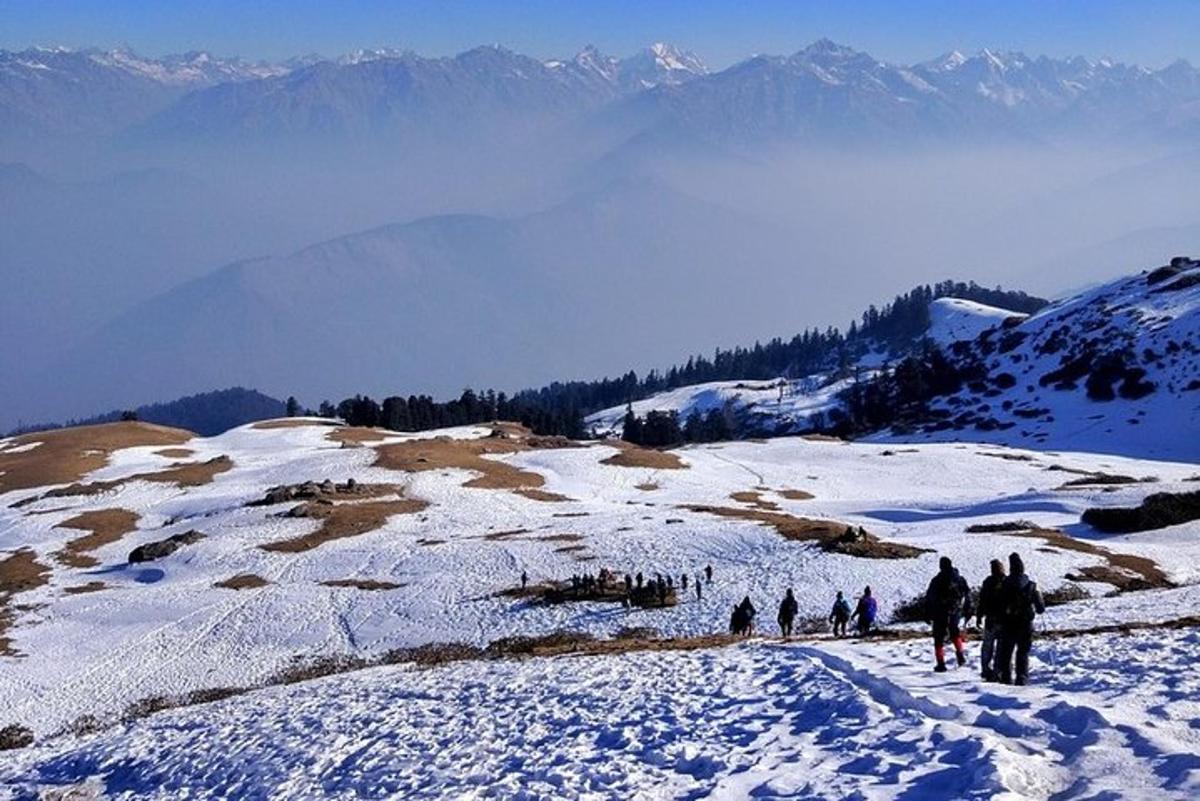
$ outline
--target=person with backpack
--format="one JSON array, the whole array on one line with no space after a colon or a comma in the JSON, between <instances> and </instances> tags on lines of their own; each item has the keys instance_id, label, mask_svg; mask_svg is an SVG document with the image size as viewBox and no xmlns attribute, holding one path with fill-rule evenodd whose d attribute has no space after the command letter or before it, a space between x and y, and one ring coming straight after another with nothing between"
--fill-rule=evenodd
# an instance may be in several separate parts
<instances>
[{"instance_id":1,"label":"person with backpack","mask_svg":"<svg viewBox=\"0 0 1200 801\"><path fill-rule=\"evenodd\" d=\"M798 604L794 596L792 588L788 588L780 604L777 619L781 629L781 634L784 638L788 638L792 635L793 623L798 613Z\"/></svg>"},{"instance_id":2,"label":"person with backpack","mask_svg":"<svg viewBox=\"0 0 1200 801\"><path fill-rule=\"evenodd\" d=\"M1026 685L1028 678L1028 661L1032 640L1034 618L1045 611L1045 604L1036 584L1026 575L1023 560L1015 551L1009 558L1009 574L999 586L999 606L1002 616L1000 647L998 663L999 680L1006 684ZM1013 661L1015 649L1015 679L1013 672Z\"/></svg>"},{"instance_id":3,"label":"person with backpack","mask_svg":"<svg viewBox=\"0 0 1200 801\"><path fill-rule=\"evenodd\" d=\"M757 611L747 595L743 599L738 606L738 608L743 626L743 633L748 636L753 634L753 623Z\"/></svg>"},{"instance_id":4,"label":"person with backpack","mask_svg":"<svg viewBox=\"0 0 1200 801\"><path fill-rule=\"evenodd\" d=\"M981 646L981 676L984 681L991 682L997 679L996 667L1002 626L1002 613L999 596L1001 586L1006 576L1002 562L998 559L992 559L990 563L990 575L984 579L980 590L976 612L976 625L984 628Z\"/></svg>"},{"instance_id":5,"label":"person with backpack","mask_svg":"<svg viewBox=\"0 0 1200 801\"><path fill-rule=\"evenodd\" d=\"M859 599L850 620L857 620L857 631L860 636L866 636L871 632L877 615L878 609L877 600L873 597L871 586L866 586L863 594Z\"/></svg>"},{"instance_id":6,"label":"person with backpack","mask_svg":"<svg viewBox=\"0 0 1200 801\"><path fill-rule=\"evenodd\" d=\"M833 632L835 637L846 637L846 632L847 624L851 616L851 609L842 592L838 590L829 619L833 626Z\"/></svg>"},{"instance_id":7,"label":"person with backpack","mask_svg":"<svg viewBox=\"0 0 1200 801\"><path fill-rule=\"evenodd\" d=\"M958 665L962 666L966 662L963 638L959 621L972 615L969 585L954 567L949 557L942 556L939 563L939 572L930 582L925 597L926 621L931 622L936 662L934 672L946 672L944 650L947 640L953 643Z\"/></svg>"}]
</instances>

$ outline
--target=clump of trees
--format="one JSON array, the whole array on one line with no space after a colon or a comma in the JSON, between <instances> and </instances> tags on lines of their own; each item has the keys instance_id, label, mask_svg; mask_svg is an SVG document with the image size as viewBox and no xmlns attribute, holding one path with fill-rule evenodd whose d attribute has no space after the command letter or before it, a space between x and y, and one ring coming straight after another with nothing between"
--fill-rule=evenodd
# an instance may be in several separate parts
<instances>
[{"instance_id":1,"label":"clump of trees","mask_svg":"<svg viewBox=\"0 0 1200 801\"><path fill-rule=\"evenodd\" d=\"M436 402L428 395L390 396L379 402L366 395L356 395L335 405L327 401L322 403L318 411L320 416L342 418L350 425L410 432L504 420L518 421L539 435L559 435L575 438L586 437L582 415L576 407L546 408L528 404L492 390L480 392L466 388L459 397L445 402Z\"/></svg>"},{"instance_id":2,"label":"clump of trees","mask_svg":"<svg viewBox=\"0 0 1200 801\"><path fill-rule=\"evenodd\" d=\"M697 410L692 411L681 426L678 413L673 410L665 411L659 410L648 412L644 418L639 418L629 406L623 422L622 440L646 447L669 447L685 443L710 442L728 440L735 435L736 422L729 406L719 409L714 408L702 414Z\"/></svg>"}]
</instances>

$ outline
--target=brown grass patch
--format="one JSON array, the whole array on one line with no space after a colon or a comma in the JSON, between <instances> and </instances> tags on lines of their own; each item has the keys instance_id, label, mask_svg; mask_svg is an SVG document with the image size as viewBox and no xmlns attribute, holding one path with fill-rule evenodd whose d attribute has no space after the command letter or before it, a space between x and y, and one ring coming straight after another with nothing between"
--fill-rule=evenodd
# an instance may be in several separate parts
<instances>
[{"instance_id":1,"label":"brown grass patch","mask_svg":"<svg viewBox=\"0 0 1200 801\"><path fill-rule=\"evenodd\" d=\"M366 591L384 591L398 589L406 585L388 581L369 579L344 578L338 579L322 581L321 585L332 587L353 588Z\"/></svg>"},{"instance_id":2,"label":"brown grass patch","mask_svg":"<svg viewBox=\"0 0 1200 801\"><path fill-rule=\"evenodd\" d=\"M467 440L453 440L444 436L433 439L409 441L382 445L376 448L377 456L373 466L410 473L446 469L463 469L481 474L465 482L464 487L488 489L540 489L546 480L539 474L523 470L506 463L482 458L486 455L515 453L531 449L521 440L503 437Z\"/></svg>"},{"instance_id":3,"label":"brown grass patch","mask_svg":"<svg viewBox=\"0 0 1200 801\"><path fill-rule=\"evenodd\" d=\"M788 500L798 501L809 500L815 497L812 493L796 489L781 489L776 491L780 496Z\"/></svg>"},{"instance_id":4,"label":"brown grass patch","mask_svg":"<svg viewBox=\"0 0 1200 801\"><path fill-rule=\"evenodd\" d=\"M187 448L166 448L153 452L157 455L167 458L179 459L188 458L194 455L194 451Z\"/></svg>"},{"instance_id":5,"label":"brown grass patch","mask_svg":"<svg viewBox=\"0 0 1200 801\"><path fill-rule=\"evenodd\" d=\"M426 508L429 503L416 499L391 500L339 503L308 502L302 505L304 514L293 514L294 510L289 515L315 518L321 520L321 526L317 531L297 537L277 541L258 546L263 550L271 552L296 553L311 550L329 541L357 536L373 531L383 526L391 516L416 513Z\"/></svg>"},{"instance_id":6,"label":"brown grass patch","mask_svg":"<svg viewBox=\"0 0 1200 801\"><path fill-rule=\"evenodd\" d=\"M126 534L135 530L140 516L128 510L116 508L81 513L55 526L55 527L87 531L92 533L68 541L62 549L54 554L55 558L64 565L76 568L83 568L96 566L101 562L89 554L99 548L118 541Z\"/></svg>"},{"instance_id":7,"label":"brown grass patch","mask_svg":"<svg viewBox=\"0 0 1200 801\"><path fill-rule=\"evenodd\" d=\"M562 533L560 534L555 534L539 536L537 539L544 542L579 542L584 539L581 535L570 533Z\"/></svg>"},{"instance_id":8,"label":"brown grass patch","mask_svg":"<svg viewBox=\"0 0 1200 801\"><path fill-rule=\"evenodd\" d=\"M341 423L333 420L320 420L309 418L279 418L257 422L252 425L252 429L263 430L284 429L310 427L341 427Z\"/></svg>"},{"instance_id":9,"label":"brown grass patch","mask_svg":"<svg viewBox=\"0 0 1200 801\"><path fill-rule=\"evenodd\" d=\"M36 560L36 553L28 549L19 549L0 560L0 656L15 656L19 654L11 647L11 639L6 635L15 618L15 611L12 607L12 599L20 593L30 591L46 584L51 570Z\"/></svg>"},{"instance_id":10,"label":"brown grass patch","mask_svg":"<svg viewBox=\"0 0 1200 801\"><path fill-rule=\"evenodd\" d=\"M142 422L119 422L92 426L86 426L33 433L16 437L14 445L0 452L0 493L52 484L64 484L78 481L86 474L105 466L111 453L119 449L141 446L167 446L183 444L195 437L191 432ZM30 450L12 453L12 448L32 444L40 443Z\"/></svg>"},{"instance_id":11,"label":"brown grass patch","mask_svg":"<svg viewBox=\"0 0 1200 801\"><path fill-rule=\"evenodd\" d=\"M529 532L529 530L524 528L507 530L496 532L490 532L482 535L482 539L490 541L500 541L515 537Z\"/></svg>"},{"instance_id":12,"label":"brown grass patch","mask_svg":"<svg viewBox=\"0 0 1200 801\"><path fill-rule=\"evenodd\" d=\"M555 548L555 551L561 553L570 553L584 551L586 550L586 546L582 545L575 544L571 545L567 545Z\"/></svg>"},{"instance_id":13,"label":"brown grass patch","mask_svg":"<svg viewBox=\"0 0 1200 801\"><path fill-rule=\"evenodd\" d=\"M645 492L657 491L661 486L656 482L644 482L639 484L635 485L635 489Z\"/></svg>"},{"instance_id":14,"label":"brown grass patch","mask_svg":"<svg viewBox=\"0 0 1200 801\"><path fill-rule=\"evenodd\" d=\"M681 460L679 456L671 452L640 447L623 441L608 441L607 445L617 448L619 452L599 461L601 464L625 467L656 469L687 469L688 465Z\"/></svg>"},{"instance_id":15,"label":"brown grass patch","mask_svg":"<svg viewBox=\"0 0 1200 801\"><path fill-rule=\"evenodd\" d=\"M326 434L326 439L346 445L359 445L383 440L396 433L383 429L360 427L339 427Z\"/></svg>"},{"instance_id":16,"label":"brown grass patch","mask_svg":"<svg viewBox=\"0 0 1200 801\"><path fill-rule=\"evenodd\" d=\"M730 494L731 499L738 502L747 504L757 509L765 511L779 511L779 507L777 503L770 501L763 500L761 492L757 491L739 491Z\"/></svg>"},{"instance_id":17,"label":"brown grass patch","mask_svg":"<svg viewBox=\"0 0 1200 801\"><path fill-rule=\"evenodd\" d=\"M801 435L802 439L815 442L833 442L842 443L846 442L842 438L826 434L812 433Z\"/></svg>"},{"instance_id":18,"label":"brown grass patch","mask_svg":"<svg viewBox=\"0 0 1200 801\"><path fill-rule=\"evenodd\" d=\"M91 593L107 589L108 586L102 581L91 581L84 584L64 588L64 593L71 595Z\"/></svg>"},{"instance_id":19,"label":"brown grass patch","mask_svg":"<svg viewBox=\"0 0 1200 801\"><path fill-rule=\"evenodd\" d=\"M1116 486L1140 483L1150 481L1154 479L1139 479L1131 476L1101 473L1085 473L1079 478L1066 481L1055 489L1062 490L1097 487Z\"/></svg>"},{"instance_id":20,"label":"brown grass patch","mask_svg":"<svg viewBox=\"0 0 1200 801\"><path fill-rule=\"evenodd\" d=\"M201 463L184 463L176 464L159 471L135 474L121 479L94 482L86 484L73 483L12 504L10 508L19 508L40 500L65 497L94 496L113 490L127 483L140 480L156 483L173 483L181 487L190 487L201 486L211 482L216 475L232 469L233 463L229 456L222 455Z\"/></svg>"},{"instance_id":21,"label":"brown grass patch","mask_svg":"<svg viewBox=\"0 0 1200 801\"><path fill-rule=\"evenodd\" d=\"M1009 523L985 524L968 527L967 532L991 531L1017 537L1039 539L1059 550L1083 553L1100 557L1106 560L1108 564L1081 568L1078 572L1083 578L1067 576L1070 580L1090 580L1112 584L1120 592L1158 588L1167 588L1175 586L1153 560L1144 557L1114 552L1104 547L1076 539L1059 530L1041 528L1024 521L1013 521Z\"/></svg>"},{"instance_id":22,"label":"brown grass patch","mask_svg":"<svg viewBox=\"0 0 1200 801\"><path fill-rule=\"evenodd\" d=\"M534 488L523 488L514 490L514 493L535 501L548 502L573 502L573 499L558 493L550 492Z\"/></svg>"},{"instance_id":23,"label":"brown grass patch","mask_svg":"<svg viewBox=\"0 0 1200 801\"><path fill-rule=\"evenodd\" d=\"M796 517L787 513L749 509L695 505L681 507L689 511L760 523L775 528L785 539L815 543L828 552L864 558L895 559L915 557L928 550L902 544L883 541L862 529L855 529L837 521Z\"/></svg>"},{"instance_id":24,"label":"brown grass patch","mask_svg":"<svg viewBox=\"0 0 1200 801\"><path fill-rule=\"evenodd\" d=\"M228 579L213 583L214 587L236 590L261 588L270 584L271 582L264 578L255 574L246 573L236 575Z\"/></svg>"}]
</instances>

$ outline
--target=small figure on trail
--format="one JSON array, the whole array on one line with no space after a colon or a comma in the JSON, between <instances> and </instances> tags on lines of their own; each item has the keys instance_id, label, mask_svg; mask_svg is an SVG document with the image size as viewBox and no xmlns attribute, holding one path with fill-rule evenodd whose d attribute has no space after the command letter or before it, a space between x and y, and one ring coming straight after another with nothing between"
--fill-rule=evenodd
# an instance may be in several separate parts
<instances>
[{"instance_id":1,"label":"small figure on trail","mask_svg":"<svg viewBox=\"0 0 1200 801\"><path fill-rule=\"evenodd\" d=\"M686 591L688 587L688 575L685 573L681 575L680 579L681 581L681 588Z\"/></svg>"},{"instance_id":2,"label":"small figure on trail","mask_svg":"<svg viewBox=\"0 0 1200 801\"><path fill-rule=\"evenodd\" d=\"M661 605L665 605L668 594L668 587L665 581L660 576L657 582L657 593L660 606Z\"/></svg>"},{"instance_id":3,"label":"small figure on trail","mask_svg":"<svg viewBox=\"0 0 1200 801\"><path fill-rule=\"evenodd\" d=\"M522 591L527 590L528 578L527 573L523 570L520 578Z\"/></svg>"},{"instance_id":4,"label":"small figure on trail","mask_svg":"<svg viewBox=\"0 0 1200 801\"><path fill-rule=\"evenodd\" d=\"M704 570L706 578L708 583L712 584L713 571L712 564L707 564Z\"/></svg>"},{"instance_id":5,"label":"small figure on trail","mask_svg":"<svg viewBox=\"0 0 1200 801\"><path fill-rule=\"evenodd\" d=\"M976 612L976 625L984 627L981 648L981 676L983 680L989 682L998 680L996 668L998 662L999 646L1002 629L1002 613L999 596L1001 586L1006 576L1002 562L998 559L992 559L990 563L990 575L984 579L980 590Z\"/></svg>"},{"instance_id":6,"label":"small figure on trail","mask_svg":"<svg viewBox=\"0 0 1200 801\"><path fill-rule=\"evenodd\" d=\"M999 599L1002 621L998 672L1000 681L1007 684L1025 685L1028 679L1028 661L1032 639L1034 618L1045 611L1044 602L1035 582L1026 575L1023 562L1019 554L1013 552L1009 558L1009 574L1000 585ZM1015 679L1012 664L1015 648Z\"/></svg>"},{"instance_id":7,"label":"small figure on trail","mask_svg":"<svg viewBox=\"0 0 1200 801\"><path fill-rule=\"evenodd\" d=\"M743 599L738 606L743 625L742 630L744 634L748 636L753 633L753 623L756 615L756 611L747 594Z\"/></svg>"},{"instance_id":8,"label":"small figure on trail","mask_svg":"<svg viewBox=\"0 0 1200 801\"><path fill-rule=\"evenodd\" d=\"M674 584L673 576L669 575L666 578L666 584L668 588L673 588Z\"/></svg>"},{"instance_id":9,"label":"small figure on trail","mask_svg":"<svg viewBox=\"0 0 1200 801\"><path fill-rule=\"evenodd\" d=\"M580 589L580 578L578 574L573 574L571 577L571 582L572 590L576 590Z\"/></svg>"},{"instance_id":10,"label":"small figure on trail","mask_svg":"<svg viewBox=\"0 0 1200 801\"><path fill-rule=\"evenodd\" d=\"M624 581L627 595L631 595L633 590L633 577L627 573L624 578Z\"/></svg>"},{"instance_id":11,"label":"small figure on trail","mask_svg":"<svg viewBox=\"0 0 1200 801\"><path fill-rule=\"evenodd\" d=\"M636 575L635 582L636 580L636 586L640 591L642 588L644 583L644 579L643 574L639 571Z\"/></svg>"},{"instance_id":12,"label":"small figure on trail","mask_svg":"<svg viewBox=\"0 0 1200 801\"><path fill-rule=\"evenodd\" d=\"M949 557L943 556L939 562L939 572L930 582L925 597L926 620L931 623L936 662L934 670L938 672L946 672L944 650L947 640L953 643L958 665L962 666L966 662L963 638L959 621L972 615L969 585L954 567Z\"/></svg>"},{"instance_id":13,"label":"small figure on trail","mask_svg":"<svg viewBox=\"0 0 1200 801\"><path fill-rule=\"evenodd\" d=\"M846 637L846 632L847 624L851 616L851 609L842 592L838 590L831 612L829 619L833 625L833 632L836 637Z\"/></svg>"},{"instance_id":14,"label":"small figure on trail","mask_svg":"<svg viewBox=\"0 0 1200 801\"><path fill-rule=\"evenodd\" d=\"M698 574L695 581L695 590L697 601L702 601L702 583Z\"/></svg>"},{"instance_id":15,"label":"small figure on trail","mask_svg":"<svg viewBox=\"0 0 1200 801\"><path fill-rule=\"evenodd\" d=\"M777 619L781 629L781 633L784 638L788 638L792 635L793 623L798 613L798 604L796 600L792 589L788 588L784 597L780 604Z\"/></svg>"},{"instance_id":16,"label":"small figure on trail","mask_svg":"<svg viewBox=\"0 0 1200 801\"><path fill-rule=\"evenodd\" d=\"M850 619L853 620L857 619L857 631L860 636L866 636L871 632L877 615L878 608L877 601L873 596L870 586L867 586L859 599L855 609Z\"/></svg>"},{"instance_id":17,"label":"small figure on trail","mask_svg":"<svg viewBox=\"0 0 1200 801\"><path fill-rule=\"evenodd\" d=\"M729 628L730 634L734 636L741 636L743 625L742 621L743 617L741 609L739 605L734 605L731 614Z\"/></svg>"}]
</instances>

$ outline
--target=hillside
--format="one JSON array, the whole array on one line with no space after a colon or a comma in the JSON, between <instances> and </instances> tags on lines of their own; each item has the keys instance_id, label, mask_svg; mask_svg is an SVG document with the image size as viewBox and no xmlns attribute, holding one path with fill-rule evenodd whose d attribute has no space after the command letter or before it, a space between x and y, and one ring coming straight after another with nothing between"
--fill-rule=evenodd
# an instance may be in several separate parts
<instances>
[{"instance_id":1,"label":"hillside","mask_svg":"<svg viewBox=\"0 0 1200 801\"><path fill-rule=\"evenodd\" d=\"M913 787L936 781L927 763L986 741L1002 767L1020 742L1048 743L1036 758L1022 751L1023 779L1004 771L965 774L960 787L1020 788L1035 775L1040 787L1111 786L1102 765L1072 760L1073 707L1096 704L1081 678L1108 660L1130 665L1097 713L1128 724L1090 723L1128 760L1123 771L1172 798L1188 768L1161 777L1139 743L1151 736L1170 754L1185 746L1186 721L1141 722L1171 691L1156 675L1194 654L1195 634L1155 632L1176 645L1153 650L1156 669L1137 670L1129 639L1108 634L1111 624L1171 622L1195 610L1200 559L1194 523L1097 541L1079 517L1087 507L1133 505L1150 493L1188 490L1196 466L1076 453L1049 454L991 446L936 444L905 447L786 438L690 447L668 452L532 436L511 424L413 434L345 428L325 420L287 419L254 424L208 439L174 429L121 423L0 439L0 600L0 724L26 726L35 742L0 762L0 786L22 795L40 784L162 797L207 786L213 794L243 793L420 786L446 798L463 794L456 776L478 767L477 743L494 739L530 757L488 780L527 788L547 781L539 760L561 753L566 737L605 748L609 779L620 786L665 774L683 790L740 786L741 765L764 747L696 751L671 717L742 729L761 706L803 732L832 713L856 721L869 703L873 733L900 731L923 742L889 752ZM1039 639L1028 706L1012 707L1007 723L987 724L1003 696L979 693L969 670L936 681L928 671L924 635L893 620L949 554L974 584L985 574L989 557L1022 551L1045 591L1076 600L1053 607L1041 625L1063 645ZM870 583L894 638L860 645L811 634L788 646L761 639L737 646L722 638L731 605L748 593L760 607L760 633L772 631L773 605L786 587L795 587L806 628L819 629L835 590L853 596ZM666 603L616 604L623 594L572 595L569 578L602 570L674 577ZM333 737L346 749L370 748L393 766L384 778L370 762L332 763L319 785L293 784L286 767ZM844 764L865 756L867 744L842 730L829 744L802 746L790 734L771 735L780 748ZM331 730L292 743L297 716L319 716ZM623 705L632 698L657 734L628 730ZM548 710L592 721L573 734L541 716ZM553 780L575 795L596 779L572 773ZM768 762L759 781L788 781L795 771ZM593 703L597 676L623 692ZM556 733L526 750L530 728L545 725ZM1020 738L996 741L993 729L1018 727ZM1104 475L1127 474L1135 483L1109 486ZM428 748L441 748L444 769L431 767ZM478 719L479 704L508 713ZM506 728L524 719L524 736Z\"/></svg>"}]
</instances>

